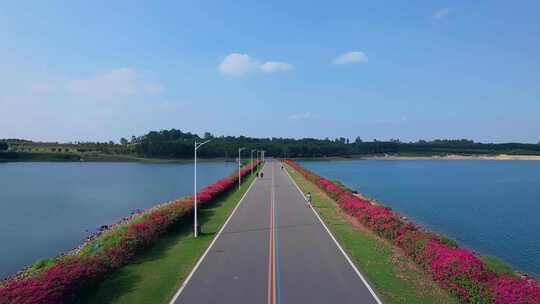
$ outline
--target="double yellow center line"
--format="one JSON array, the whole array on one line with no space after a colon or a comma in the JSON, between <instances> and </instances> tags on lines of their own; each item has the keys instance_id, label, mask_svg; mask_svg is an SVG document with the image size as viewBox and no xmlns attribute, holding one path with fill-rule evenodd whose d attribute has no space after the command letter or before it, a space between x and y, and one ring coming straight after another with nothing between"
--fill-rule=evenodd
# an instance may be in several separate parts
<instances>
[{"instance_id":1,"label":"double yellow center line","mask_svg":"<svg viewBox=\"0 0 540 304\"><path fill-rule=\"evenodd\" d=\"M272 181L270 195L270 213L269 230L269 248L268 271L268 304L275 304L280 302L279 299L278 289L279 287L279 274L278 263L279 262L277 249L278 243L276 237L276 211L275 196L274 173L274 165L272 162ZM276 262L277 258L278 262Z\"/></svg>"}]
</instances>

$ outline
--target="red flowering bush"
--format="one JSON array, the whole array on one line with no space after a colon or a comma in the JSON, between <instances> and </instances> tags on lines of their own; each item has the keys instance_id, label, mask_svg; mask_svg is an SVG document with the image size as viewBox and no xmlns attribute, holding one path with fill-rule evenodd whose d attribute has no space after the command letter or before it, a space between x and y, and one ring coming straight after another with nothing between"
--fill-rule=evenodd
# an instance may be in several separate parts
<instances>
[{"instance_id":1,"label":"red flowering bush","mask_svg":"<svg viewBox=\"0 0 540 304\"><path fill-rule=\"evenodd\" d=\"M540 304L540 283L534 279L513 277L506 275L500 275L488 270L485 264L476 254L469 250L456 247L441 236L420 229L414 224L404 220L400 214L387 207L375 205L354 195L350 191L339 185L304 168L291 160L284 161L295 170L314 183L334 199L342 210L376 233L380 236L389 240L402 249L430 274L442 287L457 295L461 301L470 303L521 304Z\"/></svg>"},{"instance_id":2,"label":"red flowering bush","mask_svg":"<svg viewBox=\"0 0 540 304\"><path fill-rule=\"evenodd\" d=\"M484 263L475 255L471 251L460 248L450 247L437 240L433 239L428 242L419 255L417 255L417 259L431 274L434 279L439 282L443 288L451 290L462 299L475 303L491 303L491 297L487 289L487 284L494 274L486 271Z\"/></svg>"},{"instance_id":3,"label":"red flowering bush","mask_svg":"<svg viewBox=\"0 0 540 304\"><path fill-rule=\"evenodd\" d=\"M89 258L69 257L62 260L47 270L42 276L21 280L11 282L4 287L0 289L0 303L36 304L34 303L49 304L64 303L75 299L77 291L85 287L95 279L103 275L108 270L99 258L93 257Z\"/></svg>"},{"instance_id":4,"label":"red flowering bush","mask_svg":"<svg viewBox=\"0 0 540 304\"><path fill-rule=\"evenodd\" d=\"M537 281L527 278L521 278L511 277L507 275L502 275L493 281L492 289L495 296L495 304L517 303L524 304L540 303L540 288Z\"/></svg>"},{"instance_id":5,"label":"red flowering bush","mask_svg":"<svg viewBox=\"0 0 540 304\"><path fill-rule=\"evenodd\" d=\"M111 232L115 237L114 241L108 243L91 254L70 255L59 258L56 263L39 274L22 279L14 278L3 283L0 287L0 304L9 304L13 303L22 304L52 304L73 302L80 291L96 282L109 272L125 264L135 255L136 251L152 243L173 224L191 212L193 208L193 196L171 202L149 210L134 218L126 224L119 226ZM238 181L238 172L207 186L197 193L198 204L207 204L236 185ZM253 163L240 168L240 175L244 176L250 173L252 168L258 167L259 163ZM98 243L103 234L87 246L99 244Z\"/></svg>"}]
</instances>

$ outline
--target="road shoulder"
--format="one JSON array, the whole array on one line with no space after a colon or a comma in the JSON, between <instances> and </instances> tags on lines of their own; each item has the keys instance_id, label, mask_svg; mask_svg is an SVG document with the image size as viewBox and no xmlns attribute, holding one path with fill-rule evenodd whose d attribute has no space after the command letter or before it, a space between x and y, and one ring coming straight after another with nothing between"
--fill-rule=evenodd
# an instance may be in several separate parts
<instances>
[{"instance_id":1,"label":"road shoulder","mask_svg":"<svg viewBox=\"0 0 540 304\"><path fill-rule=\"evenodd\" d=\"M329 229L339 242L354 263L367 278L385 303L458 303L456 299L443 290L422 271L415 266L402 251L366 230L359 224L339 210L336 203L315 185L306 179L286 164L286 168L293 179L304 193L310 191L313 196L313 206Z\"/></svg>"}]
</instances>

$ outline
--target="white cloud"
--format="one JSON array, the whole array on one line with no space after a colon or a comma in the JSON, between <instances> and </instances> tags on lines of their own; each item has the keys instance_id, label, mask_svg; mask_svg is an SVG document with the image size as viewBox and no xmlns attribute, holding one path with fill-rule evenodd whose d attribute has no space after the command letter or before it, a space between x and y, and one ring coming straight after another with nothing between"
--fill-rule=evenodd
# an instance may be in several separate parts
<instances>
[{"instance_id":1,"label":"white cloud","mask_svg":"<svg viewBox=\"0 0 540 304\"><path fill-rule=\"evenodd\" d=\"M139 91L139 87L137 83L137 74L135 70L130 68L121 68L117 69L114 69L107 73L98 75L93 78L87 79L81 79L69 80L66 84L66 89L68 93L80 96L88 96L96 98L128 97L136 95Z\"/></svg>"},{"instance_id":2,"label":"white cloud","mask_svg":"<svg viewBox=\"0 0 540 304\"><path fill-rule=\"evenodd\" d=\"M368 62L368 58L366 54L360 51L352 51L341 55L333 59L332 63L335 64L349 64L366 63Z\"/></svg>"},{"instance_id":3,"label":"white cloud","mask_svg":"<svg viewBox=\"0 0 540 304\"><path fill-rule=\"evenodd\" d=\"M235 53L231 53L224 58L219 65L218 69L221 73L232 76L239 76L254 71L258 71L266 73L282 72L289 71L293 69L292 65L286 62L276 61L267 61L263 63L253 58L246 54Z\"/></svg>"},{"instance_id":4,"label":"white cloud","mask_svg":"<svg viewBox=\"0 0 540 304\"><path fill-rule=\"evenodd\" d=\"M81 97L89 97L95 99L106 99L137 96L142 92L154 94L162 92L163 88L159 83L151 82L143 83L143 75L133 68L117 68L105 73L100 74L88 79L74 79L66 81L65 88L67 93Z\"/></svg>"},{"instance_id":5,"label":"white cloud","mask_svg":"<svg viewBox=\"0 0 540 304\"><path fill-rule=\"evenodd\" d=\"M52 93L56 91L56 86L52 85L54 84L46 83L36 83L31 86L30 91L33 93L41 93L45 94Z\"/></svg>"},{"instance_id":6,"label":"white cloud","mask_svg":"<svg viewBox=\"0 0 540 304\"><path fill-rule=\"evenodd\" d=\"M302 113L299 113L291 114L288 118L295 121L306 120L318 118L318 115L314 114L310 112L306 112Z\"/></svg>"},{"instance_id":7,"label":"white cloud","mask_svg":"<svg viewBox=\"0 0 540 304\"><path fill-rule=\"evenodd\" d=\"M449 8L443 8L434 12L431 16L432 19L438 20L443 18L447 16L451 11L451 9Z\"/></svg>"},{"instance_id":8,"label":"white cloud","mask_svg":"<svg viewBox=\"0 0 540 304\"><path fill-rule=\"evenodd\" d=\"M242 75L256 68L258 64L255 60L251 59L247 54L233 53L227 55L219 65L219 71L224 74L235 76Z\"/></svg>"},{"instance_id":9,"label":"white cloud","mask_svg":"<svg viewBox=\"0 0 540 304\"><path fill-rule=\"evenodd\" d=\"M263 72L268 73L278 72L283 71L288 71L293 69L292 65L288 63L284 62L274 61L268 61L261 65L260 68Z\"/></svg>"},{"instance_id":10,"label":"white cloud","mask_svg":"<svg viewBox=\"0 0 540 304\"><path fill-rule=\"evenodd\" d=\"M155 93L159 93L163 91L163 87L159 84L155 83L147 83L143 85L143 89L148 93L155 94Z\"/></svg>"}]
</instances>

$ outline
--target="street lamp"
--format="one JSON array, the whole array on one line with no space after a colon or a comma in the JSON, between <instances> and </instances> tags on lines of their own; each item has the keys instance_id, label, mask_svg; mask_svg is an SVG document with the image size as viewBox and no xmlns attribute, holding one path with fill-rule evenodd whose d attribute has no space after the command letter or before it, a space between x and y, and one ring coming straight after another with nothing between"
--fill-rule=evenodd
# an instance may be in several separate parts
<instances>
[{"instance_id":1,"label":"street lamp","mask_svg":"<svg viewBox=\"0 0 540 304\"><path fill-rule=\"evenodd\" d=\"M251 170L251 174L253 174L253 152L258 151L254 149L252 149L251 152L251 162L252 166Z\"/></svg>"},{"instance_id":2,"label":"street lamp","mask_svg":"<svg viewBox=\"0 0 540 304\"><path fill-rule=\"evenodd\" d=\"M211 141L212 140L208 140L201 143L197 143L196 139L194 145L194 198L193 203L194 201L194 236L196 239L198 235L197 218L197 150L203 145Z\"/></svg>"},{"instance_id":3,"label":"street lamp","mask_svg":"<svg viewBox=\"0 0 540 304\"><path fill-rule=\"evenodd\" d=\"M241 151L242 151L246 148L244 147L240 148L239 147L238 152L238 183L240 189L241 181Z\"/></svg>"}]
</instances>

